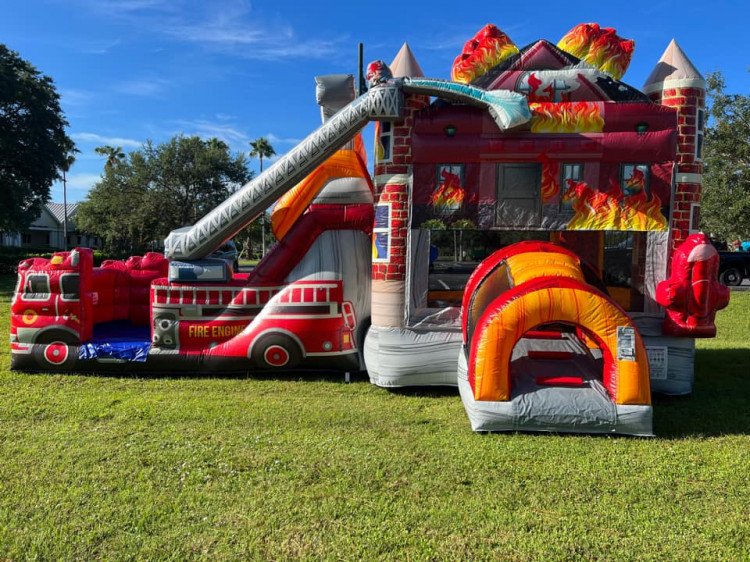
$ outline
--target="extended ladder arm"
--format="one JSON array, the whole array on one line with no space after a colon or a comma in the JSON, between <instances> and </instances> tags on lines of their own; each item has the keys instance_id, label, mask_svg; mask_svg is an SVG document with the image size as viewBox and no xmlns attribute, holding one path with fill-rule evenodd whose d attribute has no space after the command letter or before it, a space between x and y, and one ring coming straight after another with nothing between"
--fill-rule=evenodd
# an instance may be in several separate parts
<instances>
[{"instance_id":1,"label":"extended ladder arm","mask_svg":"<svg viewBox=\"0 0 750 562\"><path fill-rule=\"evenodd\" d=\"M441 80L404 78L391 80L373 87L365 94L352 101L259 176L246 184L193 226L172 231L165 241L165 254L169 259L193 260L205 257L251 222L274 201L294 186L347 142L370 120L397 121L403 118L403 92L430 95L488 108L495 121L502 130L524 123L531 118L525 97L511 92L490 92L470 86Z\"/></svg>"}]
</instances>

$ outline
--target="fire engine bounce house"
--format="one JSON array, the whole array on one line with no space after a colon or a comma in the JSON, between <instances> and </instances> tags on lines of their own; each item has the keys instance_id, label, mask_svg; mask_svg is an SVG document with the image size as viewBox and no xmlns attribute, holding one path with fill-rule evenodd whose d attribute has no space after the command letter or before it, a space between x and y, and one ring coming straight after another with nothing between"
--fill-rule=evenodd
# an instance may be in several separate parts
<instances>
[{"instance_id":1,"label":"fire engine bounce house","mask_svg":"<svg viewBox=\"0 0 750 562\"><path fill-rule=\"evenodd\" d=\"M715 336L714 314L728 303L728 291L717 283L718 255L703 234L690 234L698 220L705 82L673 41L641 91L620 81L632 54L633 43L592 23L573 28L556 46L541 40L521 49L492 24L472 38L454 63L451 81L426 79L406 44L390 66L379 60L368 67L369 90L357 98L350 74L316 78L324 125L194 225L173 231L165 241L165 252L94 266L91 251L83 248L22 262L11 310L12 369L59 371L180 372L238 372L319 368L368 371L372 383L385 387L457 384L475 431L531 430L651 435L650 390L684 395L692 390L694 338ZM251 273L240 273L212 253L275 202L271 223L278 242ZM448 270L438 248L442 235L459 232L472 241L468 250L455 250ZM360 130L370 120L376 121L375 175L369 176Z\"/></svg>"}]
</instances>

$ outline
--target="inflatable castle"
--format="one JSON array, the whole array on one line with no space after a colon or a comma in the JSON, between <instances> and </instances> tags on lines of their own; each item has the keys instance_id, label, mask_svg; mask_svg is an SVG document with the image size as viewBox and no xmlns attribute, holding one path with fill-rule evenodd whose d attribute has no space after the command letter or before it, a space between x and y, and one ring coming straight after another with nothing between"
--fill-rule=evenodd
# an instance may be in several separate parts
<instances>
[{"instance_id":1,"label":"inflatable castle","mask_svg":"<svg viewBox=\"0 0 750 562\"><path fill-rule=\"evenodd\" d=\"M651 391L683 395L692 392L695 338L715 336L714 313L728 304L729 293L717 280L718 254L698 229L705 116L705 80L673 40L640 91L621 80L633 53L633 42L593 23L573 27L556 45L542 39L521 49L493 24L481 29L454 61L450 80L427 79L406 43L390 65L378 60L367 67L368 90L356 95L352 75L328 75L316 79L323 126L194 225L171 232L163 253L93 265L92 252L84 247L22 262L11 312L11 368L24 370L146 372L243 372L301 369L367 370L372 383L383 387L457 385L474 431L522 430L652 435ZM212 253L271 205L276 244L250 273L240 273ZM374 175L370 175L360 130L368 121L376 122Z\"/></svg>"}]
</instances>

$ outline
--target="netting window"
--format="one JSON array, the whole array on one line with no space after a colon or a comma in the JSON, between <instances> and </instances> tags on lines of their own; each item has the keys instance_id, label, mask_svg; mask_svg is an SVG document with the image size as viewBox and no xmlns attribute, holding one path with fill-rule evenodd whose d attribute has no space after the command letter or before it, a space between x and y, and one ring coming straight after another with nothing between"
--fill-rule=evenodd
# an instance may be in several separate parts
<instances>
[{"instance_id":1,"label":"netting window","mask_svg":"<svg viewBox=\"0 0 750 562\"><path fill-rule=\"evenodd\" d=\"M628 312L643 312L645 301L645 272L647 241L647 232L604 231L603 280L609 294L614 300Z\"/></svg>"},{"instance_id":2,"label":"netting window","mask_svg":"<svg viewBox=\"0 0 750 562\"><path fill-rule=\"evenodd\" d=\"M72 274L61 274L60 279L61 299L65 301L78 301L80 297L80 277L78 273Z\"/></svg>"},{"instance_id":3,"label":"netting window","mask_svg":"<svg viewBox=\"0 0 750 562\"><path fill-rule=\"evenodd\" d=\"M696 115L696 135L695 158L698 161L702 161L705 124L705 109L699 108Z\"/></svg>"},{"instance_id":4,"label":"netting window","mask_svg":"<svg viewBox=\"0 0 750 562\"><path fill-rule=\"evenodd\" d=\"M407 273L408 294L407 307L407 323L409 327L443 331L460 331L460 311L465 285L478 264L498 249L523 240L549 240L549 233L542 231L515 231L460 229L449 229L433 230L422 228L410 230L409 266Z\"/></svg>"},{"instance_id":5,"label":"netting window","mask_svg":"<svg viewBox=\"0 0 750 562\"><path fill-rule=\"evenodd\" d=\"M635 196L640 194L649 195L649 188L650 168L648 163L628 163L622 165L620 183L620 187L622 192L625 197Z\"/></svg>"},{"instance_id":6,"label":"netting window","mask_svg":"<svg viewBox=\"0 0 750 562\"><path fill-rule=\"evenodd\" d=\"M375 212L373 234L373 244L372 259L373 263L383 263L389 261L390 253L390 223L391 207L390 203L380 203L375 206Z\"/></svg>"},{"instance_id":7,"label":"netting window","mask_svg":"<svg viewBox=\"0 0 750 562\"><path fill-rule=\"evenodd\" d=\"M50 296L50 285L49 276L46 274L31 274L26 277L24 287L24 291L22 295L22 300L27 301L46 301Z\"/></svg>"},{"instance_id":8,"label":"netting window","mask_svg":"<svg viewBox=\"0 0 750 562\"><path fill-rule=\"evenodd\" d=\"M568 187L568 181L579 182L583 180L583 175L584 165L581 163L564 163L561 168L561 173L560 180L561 190L564 194ZM572 205L572 201L564 202L561 196L559 206L559 210L573 212Z\"/></svg>"},{"instance_id":9,"label":"netting window","mask_svg":"<svg viewBox=\"0 0 750 562\"><path fill-rule=\"evenodd\" d=\"M392 159L393 131L393 124L390 122L377 122L377 138L376 155L378 162L390 162Z\"/></svg>"},{"instance_id":10,"label":"netting window","mask_svg":"<svg viewBox=\"0 0 750 562\"><path fill-rule=\"evenodd\" d=\"M699 232L700 228L700 203L694 203L691 203L690 212L690 220L689 229L691 233Z\"/></svg>"}]
</instances>

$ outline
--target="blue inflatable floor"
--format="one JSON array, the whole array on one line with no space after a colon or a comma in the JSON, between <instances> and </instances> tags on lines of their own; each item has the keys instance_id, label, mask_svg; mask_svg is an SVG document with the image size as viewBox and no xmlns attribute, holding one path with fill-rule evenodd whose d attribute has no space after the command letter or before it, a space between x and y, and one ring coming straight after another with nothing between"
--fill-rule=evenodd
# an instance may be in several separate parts
<instances>
[{"instance_id":1,"label":"blue inflatable floor","mask_svg":"<svg viewBox=\"0 0 750 562\"><path fill-rule=\"evenodd\" d=\"M92 339L79 347L79 359L90 359L102 361L133 362L145 362L151 346L150 331L149 326L134 326L125 321L117 321L95 325Z\"/></svg>"}]
</instances>

